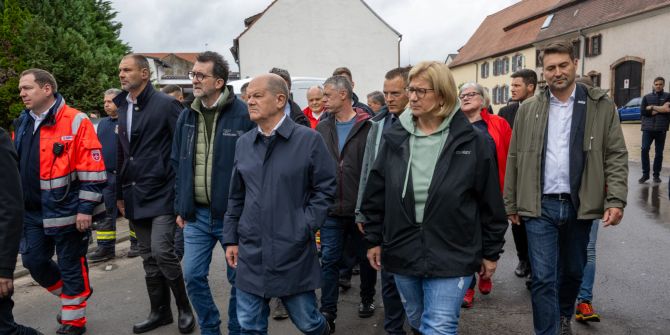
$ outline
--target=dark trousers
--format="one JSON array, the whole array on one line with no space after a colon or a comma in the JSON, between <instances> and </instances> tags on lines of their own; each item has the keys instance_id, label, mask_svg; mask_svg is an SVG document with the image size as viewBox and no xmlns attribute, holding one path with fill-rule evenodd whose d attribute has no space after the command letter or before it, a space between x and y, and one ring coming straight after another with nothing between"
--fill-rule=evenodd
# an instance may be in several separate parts
<instances>
[{"instance_id":1,"label":"dark trousers","mask_svg":"<svg viewBox=\"0 0 670 335\"><path fill-rule=\"evenodd\" d=\"M177 256L174 249L175 220L175 216L171 215L163 215L146 219L134 220L133 222L136 232L140 254L142 258L146 277L164 277L169 280L174 280L182 276L182 270Z\"/></svg>"},{"instance_id":2,"label":"dark trousers","mask_svg":"<svg viewBox=\"0 0 670 335\"><path fill-rule=\"evenodd\" d=\"M528 261L528 243L527 234L524 222L520 219L520 225L513 224L511 225L513 237L519 261Z\"/></svg>"},{"instance_id":3,"label":"dark trousers","mask_svg":"<svg viewBox=\"0 0 670 335\"><path fill-rule=\"evenodd\" d=\"M24 216L24 233L20 248L24 267L28 269L33 279L40 285L61 299L61 310L63 323L80 327L84 325L86 321L85 317L86 301L92 292L89 285L87 260L86 255L90 238L90 231L80 232L75 229L73 225L63 228L54 235L46 235L43 225L41 212L27 211ZM57 262L53 261L54 252L57 256Z\"/></svg>"},{"instance_id":4,"label":"dark trousers","mask_svg":"<svg viewBox=\"0 0 670 335\"><path fill-rule=\"evenodd\" d=\"M25 327L16 323L13 317L12 311L14 304L11 298L0 298L0 334L5 335L34 335L38 333L32 328Z\"/></svg>"},{"instance_id":5,"label":"dark trousers","mask_svg":"<svg viewBox=\"0 0 670 335\"><path fill-rule=\"evenodd\" d=\"M116 222L119 215L116 205L116 180L117 176L113 172L107 171L107 183L102 192L106 210L106 215L101 221L97 223L96 232L96 239L99 248L102 248L114 250L117 236L116 231ZM136 244L137 242L132 224L130 227L130 238L131 244Z\"/></svg>"},{"instance_id":6,"label":"dark trousers","mask_svg":"<svg viewBox=\"0 0 670 335\"><path fill-rule=\"evenodd\" d=\"M655 142L655 153L653 165L653 177L659 177L662 166L664 146L665 145L666 133L665 131L642 131L642 147L641 154L642 172L644 176L649 176L650 170L650 161L649 154L652 142Z\"/></svg>"},{"instance_id":7,"label":"dark trousers","mask_svg":"<svg viewBox=\"0 0 670 335\"><path fill-rule=\"evenodd\" d=\"M400 296L398 292L393 274L382 269L381 274L382 298L384 306L384 330L390 335L407 334L404 330L405 312Z\"/></svg>"}]
</instances>

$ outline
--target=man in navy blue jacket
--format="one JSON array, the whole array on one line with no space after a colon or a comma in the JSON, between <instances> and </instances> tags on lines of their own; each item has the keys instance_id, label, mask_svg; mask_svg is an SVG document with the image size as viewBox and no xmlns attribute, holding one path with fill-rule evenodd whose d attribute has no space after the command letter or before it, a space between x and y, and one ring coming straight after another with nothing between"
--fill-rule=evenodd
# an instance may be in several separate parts
<instances>
[{"instance_id":1,"label":"man in navy blue jacket","mask_svg":"<svg viewBox=\"0 0 670 335\"><path fill-rule=\"evenodd\" d=\"M237 139L243 134L256 126L250 119L245 103L236 97L231 86L225 86L228 79L228 64L220 54L208 51L199 54L190 74L193 85L194 103L182 112L177 122L171 158L171 162L176 172L175 195L175 208L177 215L177 224L183 228L184 240L184 251L183 265L187 290L197 314L202 335L220 335L220 315L212 296L208 281L209 269L214 248L218 242L223 245L223 219L226 211L228 194ZM228 326L229 334L239 334L240 330L236 312L235 287L232 287L228 307ZM232 286L235 282L235 274L232 268L228 267L227 276Z\"/></svg>"},{"instance_id":2,"label":"man in navy blue jacket","mask_svg":"<svg viewBox=\"0 0 670 335\"><path fill-rule=\"evenodd\" d=\"M134 325L133 332L139 334L173 322L170 306L170 291L173 292L178 310L178 327L181 333L191 333L195 327L195 320L183 280L182 270L174 248L175 215L174 202L174 186L175 174L170 163L172 143L176 122L182 107L178 101L167 95L154 89L149 80L150 73L148 60L144 56L136 54L128 54L119 63L119 78L124 91L113 100L118 107L119 121L118 177L117 186L117 206L122 214L134 224L144 268L146 274L145 278L151 305L150 316L144 321Z\"/></svg>"},{"instance_id":3,"label":"man in navy blue jacket","mask_svg":"<svg viewBox=\"0 0 670 335\"><path fill-rule=\"evenodd\" d=\"M237 143L233 173L223 233L227 262L238 271L235 286L237 290L237 317L244 333L267 334L270 298L279 297L297 328L305 334L329 334L330 330L325 318L317 308L315 290L321 287L321 272L313 234L323 223L335 193L335 163L331 157L321 136L310 128L298 126L283 112L289 96L288 87L280 76L268 74L254 78L247 89L249 114L258 127L241 136Z\"/></svg>"}]
</instances>

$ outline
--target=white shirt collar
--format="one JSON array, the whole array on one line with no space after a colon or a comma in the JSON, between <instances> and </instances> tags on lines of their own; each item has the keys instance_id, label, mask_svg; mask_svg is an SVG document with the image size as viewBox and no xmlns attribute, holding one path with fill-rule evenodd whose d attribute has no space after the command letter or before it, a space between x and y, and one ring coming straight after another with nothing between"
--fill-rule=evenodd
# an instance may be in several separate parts
<instances>
[{"instance_id":1,"label":"white shirt collar","mask_svg":"<svg viewBox=\"0 0 670 335\"><path fill-rule=\"evenodd\" d=\"M563 104L563 102L562 102L557 98L556 97L550 89L550 102L553 102ZM576 93L576 89L577 85L575 85L571 94L568 101L566 103L574 102Z\"/></svg>"},{"instance_id":2,"label":"white shirt collar","mask_svg":"<svg viewBox=\"0 0 670 335\"><path fill-rule=\"evenodd\" d=\"M136 98L134 101L132 98L132 96L129 91L126 97L126 102L127 100L128 104L136 104L137 102Z\"/></svg>"},{"instance_id":3,"label":"white shirt collar","mask_svg":"<svg viewBox=\"0 0 670 335\"><path fill-rule=\"evenodd\" d=\"M35 119L33 120L39 121L43 120L51 109L56 103L56 101L55 101L44 111L36 114L34 110L30 110L30 115Z\"/></svg>"},{"instance_id":4,"label":"white shirt collar","mask_svg":"<svg viewBox=\"0 0 670 335\"><path fill-rule=\"evenodd\" d=\"M260 126L256 126L258 127L258 132L262 135L267 136L271 136L275 134L277 129L282 125L287 116L284 113L284 115L280 121L276 124L269 135L264 134Z\"/></svg>"}]
</instances>

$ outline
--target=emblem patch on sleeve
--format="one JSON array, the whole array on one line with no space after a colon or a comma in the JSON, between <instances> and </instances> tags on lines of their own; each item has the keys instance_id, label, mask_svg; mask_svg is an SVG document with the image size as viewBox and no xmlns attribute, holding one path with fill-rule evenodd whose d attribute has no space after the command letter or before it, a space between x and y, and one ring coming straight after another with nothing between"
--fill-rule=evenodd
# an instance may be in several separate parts
<instances>
[{"instance_id":1,"label":"emblem patch on sleeve","mask_svg":"<svg viewBox=\"0 0 670 335\"><path fill-rule=\"evenodd\" d=\"M94 161L100 161L101 157L101 153L100 150L96 149L91 151L91 154Z\"/></svg>"}]
</instances>

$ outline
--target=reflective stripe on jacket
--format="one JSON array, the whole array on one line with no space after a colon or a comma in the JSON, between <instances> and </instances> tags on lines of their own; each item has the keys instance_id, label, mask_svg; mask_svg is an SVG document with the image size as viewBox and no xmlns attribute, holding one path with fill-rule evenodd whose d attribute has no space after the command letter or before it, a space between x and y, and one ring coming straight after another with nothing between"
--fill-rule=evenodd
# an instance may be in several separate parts
<instances>
[{"instance_id":1,"label":"reflective stripe on jacket","mask_svg":"<svg viewBox=\"0 0 670 335\"><path fill-rule=\"evenodd\" d=\"M57 94L57 100L40 126L39 155L40 186L43 223L45 229L66 227L74 224L78 213L93 215L104 214L105 208L102 198L102 190L106 182L106 173L100 145L93 126L87 115L73 108L67 106L63 98ZM25 110L21 115L17 133L22 134L33 129L27 129L29 111ZM16 136L15 147L19 150L23 136ZM56 155L58 146L62 146L61 153Z\"/></svg>"}]
</instances>

